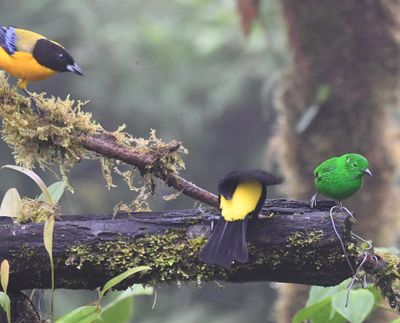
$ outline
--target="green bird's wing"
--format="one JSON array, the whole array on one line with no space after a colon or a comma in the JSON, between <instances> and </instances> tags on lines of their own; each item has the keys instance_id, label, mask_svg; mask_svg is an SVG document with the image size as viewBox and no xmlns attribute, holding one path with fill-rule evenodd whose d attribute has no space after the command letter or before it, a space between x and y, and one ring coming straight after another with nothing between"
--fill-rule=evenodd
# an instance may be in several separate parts
<instances>
[{"instance_id":1,"label":"green bird's wing","mask_svg":"<svg viewBox=\"0 0 400 323\"><path fill-rule=\"evenodd\" d=\"M334 171L336 170L337 166L338 157L334 157L325 161L315 168L314 173L316 180L320 180L330 175Z\"/></svg>"}]
</instances>

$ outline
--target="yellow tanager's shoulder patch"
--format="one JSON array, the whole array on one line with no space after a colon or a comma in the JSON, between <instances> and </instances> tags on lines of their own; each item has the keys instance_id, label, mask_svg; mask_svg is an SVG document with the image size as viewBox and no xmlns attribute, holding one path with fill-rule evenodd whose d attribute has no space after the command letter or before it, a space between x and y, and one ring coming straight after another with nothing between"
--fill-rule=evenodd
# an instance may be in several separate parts
<instances>
[{"instance_id":1,"label":"yellow tanager's shoulder patch","mask_svg":"<svg viewBox=\"0 0 400 323\"><path fill-rule=\"evenodd\" d=\"M46 37L42 35L28 30L15 28L15 32L16 36L16 40L15 44L17 48L18 51L20 51L32 53L37 40L42 39L46 39Z\"/></svg>"}]
</instances>

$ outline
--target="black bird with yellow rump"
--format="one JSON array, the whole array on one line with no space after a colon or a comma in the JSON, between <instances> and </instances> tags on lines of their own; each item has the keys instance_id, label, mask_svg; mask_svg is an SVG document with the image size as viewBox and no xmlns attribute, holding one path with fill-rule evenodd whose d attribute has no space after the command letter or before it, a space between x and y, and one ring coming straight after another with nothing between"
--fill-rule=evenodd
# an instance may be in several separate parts
<instances>
[{"instance_id":1,"label":"black bird with yellow rump","mask_svg":"<svg viewBox=\"0 0 400 323\"><path fill-rule=\"evenodd\" d=\"M248 253L246 237L248 218L257 217L265 201L267 192L267 185L275 185L281 183L281 179L267 172L259 170L248 170L246 171L234 171L225 176L220 182L218 187L219 193L219 203L222 217L218 221L210 238L201 251L199 255L200 260L210 265L215 264L229 269L233 261L244 263L248 261Z\"/></svg>"},{"instance_id":2,"label":"black bird with yellow rump","mask_svg":"<svg viewBox=\"0 0 400 323\"><path fill-rule=\"evenodd\" d=\"M20 29L9 26L0 26L0 68L19 79L17 86L23 89L26 94L31 95L26 89L28 82L42 80L48 78L57 73L64 72L72 72L79 75L83 75L81 68L75 62L72 56L67 52L63 46L37 33L28 30Z\"/></svg>"}]
</instances>

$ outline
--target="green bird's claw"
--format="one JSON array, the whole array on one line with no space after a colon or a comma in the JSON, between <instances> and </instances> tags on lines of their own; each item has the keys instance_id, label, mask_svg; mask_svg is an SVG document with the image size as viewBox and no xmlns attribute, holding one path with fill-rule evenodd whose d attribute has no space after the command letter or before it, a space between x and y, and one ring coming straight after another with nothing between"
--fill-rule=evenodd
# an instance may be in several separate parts
<instances>
[{"instance_id":1,"label":"green bird's claw","mask_svg":"<svg viewBox=\"0 0 400 323\"><path fill-rule=\"evenodd\" d=\"M317 201L317 197L319 193L318 191L311 199L310 202L310 207L312 208L316 207Z\"/></svg>"}]
</instances>

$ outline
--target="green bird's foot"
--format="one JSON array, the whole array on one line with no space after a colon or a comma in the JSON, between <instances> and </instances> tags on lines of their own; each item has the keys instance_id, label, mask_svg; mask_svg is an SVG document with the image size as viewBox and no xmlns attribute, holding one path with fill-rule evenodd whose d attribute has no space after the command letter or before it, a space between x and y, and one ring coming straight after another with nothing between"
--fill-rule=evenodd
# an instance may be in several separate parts
<instances>
[{"instance_id":1,"label":"green bird's foot","mask_svg":"<svg viewBox=\"0 0 400 323\"><path fill-rule=\"evenodd\" d=\"M317 197L319 193L318 191L311 199L310 202L310 207L312 208L316 207L317 203Z\"/></svg>"}]
</instances>

